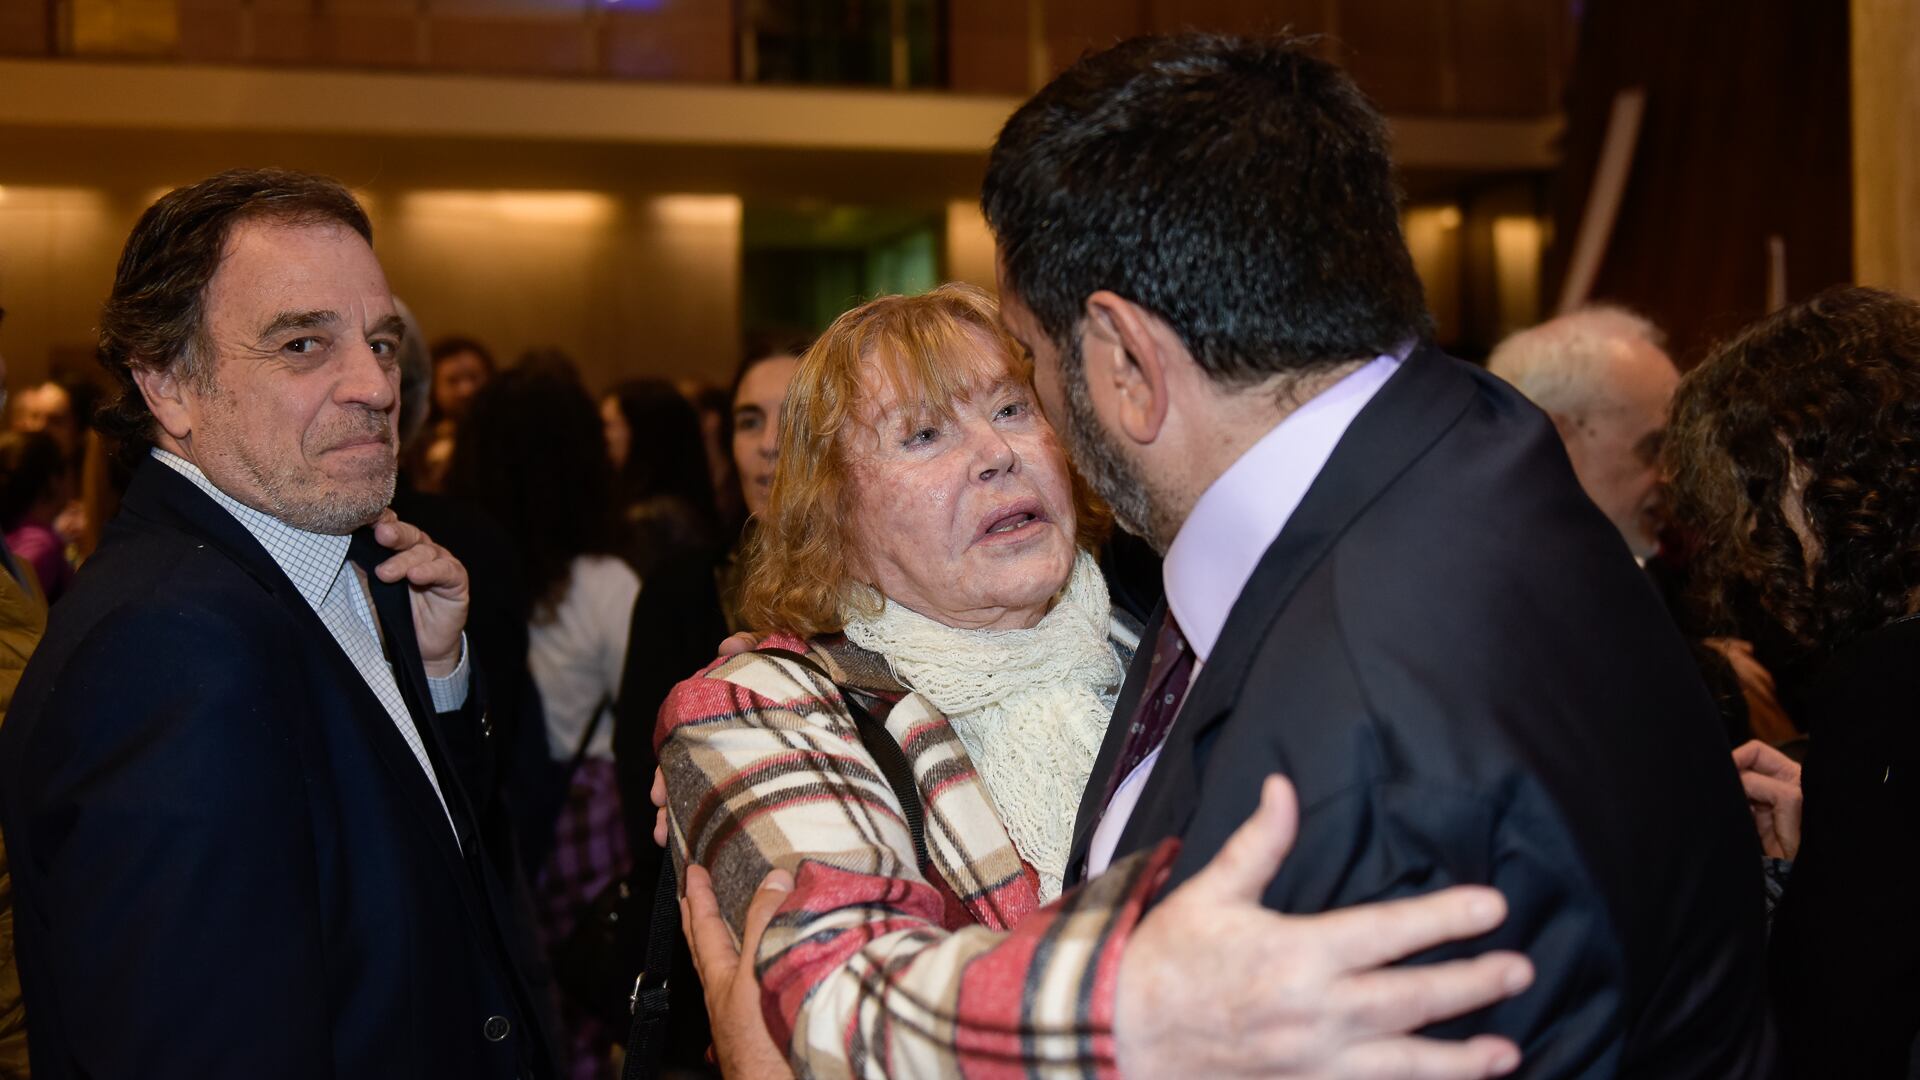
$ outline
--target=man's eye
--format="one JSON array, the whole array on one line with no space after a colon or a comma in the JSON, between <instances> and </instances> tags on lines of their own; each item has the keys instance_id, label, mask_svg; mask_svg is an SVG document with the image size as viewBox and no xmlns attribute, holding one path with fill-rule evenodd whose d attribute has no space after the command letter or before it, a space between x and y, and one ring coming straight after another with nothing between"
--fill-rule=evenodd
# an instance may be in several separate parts
<instances>
[{"instance_id":1,"label":"man's eye","mask_svg":"<svg viewBox=\"0 0 1920 1080\"><path fill-rule=\"evenodd\" d=\"M300 355L307 355L319 351L323 344L322 339L315 337L306 337L289 341L282 349Z\"/></svg>"},{"instance_id":2,"label":"man's eye","mask_svg":"<svg viewBox=\"0 0 1920 1080\"><path fill-rule=\"evenodd\" d=\"M377 340L369 343L376 355L384 358L396 356L397 352L397 343L386 340Z\"/></svg>"}]
</instances>

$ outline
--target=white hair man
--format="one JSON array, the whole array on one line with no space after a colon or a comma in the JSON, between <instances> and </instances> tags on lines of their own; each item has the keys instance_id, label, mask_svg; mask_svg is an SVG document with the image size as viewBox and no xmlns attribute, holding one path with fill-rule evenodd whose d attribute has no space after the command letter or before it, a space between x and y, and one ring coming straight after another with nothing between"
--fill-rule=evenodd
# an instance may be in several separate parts
<instances>
[{"instance_id":1,"label":"white hair man","mask_svg":"<svg viewBox=\"0 0 1920 1080\"><path fill-rule=\"evenodd\" d=\"M1636 558L1644 560L1658 550L1661 492L1658 458L1670 402L1680 375L1663 347L1663 334L1646 319L1622 308L1595 305L1509 336L1490 355L1488 369L1512 384L1550 416L1564 443L1581 486L1622 534Z\"/></svg>"}]
</instances>

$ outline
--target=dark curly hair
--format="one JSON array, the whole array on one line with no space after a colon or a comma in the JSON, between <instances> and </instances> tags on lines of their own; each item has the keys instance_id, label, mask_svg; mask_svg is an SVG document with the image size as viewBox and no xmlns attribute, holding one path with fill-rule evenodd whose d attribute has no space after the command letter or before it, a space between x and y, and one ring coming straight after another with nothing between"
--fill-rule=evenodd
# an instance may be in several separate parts
<instances>
[{"instance_id":1,"label":"dark curly hair","mask_svg":"<svg viewBox=\"0 0 1920 1080\"><path fill-rule=\"evenodd\" d=\"M598 410L569 362L556 352L530 353L519 365L491 379L476 395L466 420L459 429L447 479L447 493L482 507L506 529L516 545L533 607L528 616L537 622L549 619L570 585L572 559L585 554L617 554L618 537L614 506L614 478Z\"/></svg>"},{"instance_id":2,"label":"dark curly hair","mask_svg":"<svg viewBox=\"0 0 1920 1080\"><path fill-rule=\"evenodd\" d=\"M1846 286L1768 316L1720 346L1680 384L1666 438L1672 509L1702 545L1692 569L1695 605L1709 630L1746 635L1770 664L1791 665L1816 661L1848 641L1913 612L1920 597L1920 303L1880 290ZM1801 506L1810 543L1804 545L1789 513Z\"/></svg>"},{"instance_id":3,"label":"dark curly hair","mask_svg":"<svg viewBox=\"0 0 1920 1080\"><path fill-rule=\"evenodd\" d=\"M338 225L351 229L371 244L373 231L364 211L349 190L331 178L281 169L244 169L227 171L191 186L175 189L147 208L134 227L122 251L111 290L101 315L97 357L116 383L118 394L90 420L105 434L121 441L128 453L142 453L151 440L153 417L134 378L134 371L176 369L182 378L204 387L212 375L212 355L205 328L204 296L223 259L227 240L237 224L260 220L289 225Z\"/></svg>"}]
</instances>

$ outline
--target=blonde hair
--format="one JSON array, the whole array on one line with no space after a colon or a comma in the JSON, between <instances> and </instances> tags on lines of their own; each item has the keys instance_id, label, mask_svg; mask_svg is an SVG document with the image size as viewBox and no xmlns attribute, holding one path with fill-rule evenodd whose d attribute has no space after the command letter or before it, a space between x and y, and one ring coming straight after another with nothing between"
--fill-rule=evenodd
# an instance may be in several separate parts
<instances>
[{"instance_id":1,"label":"blonde hair","mask_svg":"<svg viewBox=\"0 0 1920 1080\"><path fill-rule=\"evenodd\" d=\"M899 400L922 402L945 417L974 389L978 369L953 358L987 350L1003 361L1008 377L1031 384L1032 365L1000 325L995 299L977 287L953 282L917 296L881 296L841 315L804 354L790 384L782 410L778 460L768 498L745 556L747 568L739 605L746 626L810 637L842 630L844 609L877 610L883 600L871 586L857 580L857 504L850 479L847 437L869 400L861 377L867 363L876 363ZM1093 548L1103 539L1112 518L1089 487L1073 472L1076 536L1081 547Z\"/></svg>"}]
</instances>

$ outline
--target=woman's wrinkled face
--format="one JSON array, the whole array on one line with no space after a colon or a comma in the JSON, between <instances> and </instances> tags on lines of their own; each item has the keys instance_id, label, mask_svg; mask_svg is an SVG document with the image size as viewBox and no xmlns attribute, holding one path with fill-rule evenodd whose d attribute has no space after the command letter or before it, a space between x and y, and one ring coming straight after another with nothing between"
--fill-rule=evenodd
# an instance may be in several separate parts
<instances>
[{"instance_id":1,"label":"woman's wrinkled face","mask_svg":"<svg viewBox=\"0 0 1920 1080\"><path fill-rule=\"evenodd\" d=\"M901 400L878 364L869 360L862 375L863 424L852 426L847 435L850 478L855 490L857 573L890 599L945 625L967 628L1025 628L1036 624L1068 580L1075 557L1076 525L1069 474L1062 449L1035 404L1031 383L1013 376L997 347L981 335L974 356L955 358L978 369L969 394L952 404L948 418L930 403Z\"/></svg>"}]
</instances>

